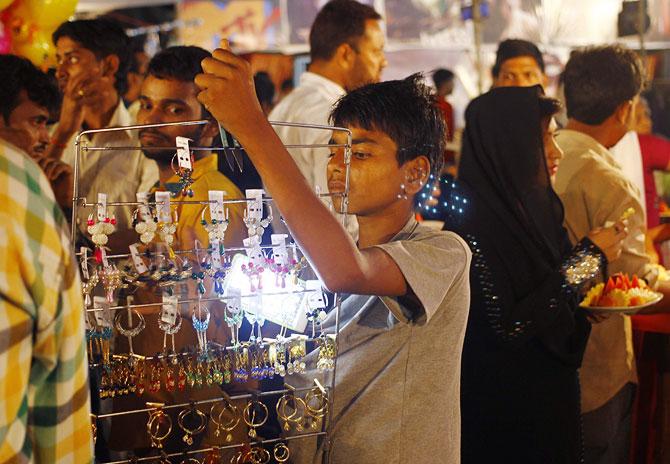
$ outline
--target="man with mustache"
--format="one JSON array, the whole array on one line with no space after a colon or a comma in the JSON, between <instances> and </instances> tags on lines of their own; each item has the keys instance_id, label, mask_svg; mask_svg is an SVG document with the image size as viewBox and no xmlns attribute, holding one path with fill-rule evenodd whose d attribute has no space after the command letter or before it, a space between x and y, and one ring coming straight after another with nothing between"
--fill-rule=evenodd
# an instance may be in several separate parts
<instances>
[{"instance_id":1,"label":"man with mustache","mask_svg":"<svg viewBox=\"0 0 670 464\"><path fill-rule=\"evenodd\" d=\"M155 124L204 119L210 119L209 124L160 127L140 130L139 136L144 155L157 163L159 171L159 182L154 186L154 190L167 190L177 195L181 189L178 176L173 172L172 163L175 151L152 147L174 146L176 137L180 136L190 139L193 147L210 147L219 135L218 124L196 99L197 91L193 79L201 70L200 62L211 54L200 47L169 47L155 56L150 62L147 76L142 86L139 98L140 104L137 119L138 124ZM194 192L189 201L208 201L208 190L222 190L226 192L226 199L245 198L238 188L226 177L217 170L218 156L212 152L194 151L193 182L189 188ZM179 220L175 239L182 249L191 249L196 238L205 248L208 244L208 234L200 223L202 207L190 205L178 205L177 210ZM228 204L230 222L226 234L225 244L229 246L242 246L242 239L246 237L246 229L243 223L244 204Z\"/></svg>"},{"instance_id":2,"label":"man with mustache","mask_svg":"<svg viewBox=\"0 0 670 464\"><path fill-rule=\"evenodd\" d=\"M129 39L119 24L104 19L66 21L52 34L57 56L56 76L63 96L63 102L59 121L53 132L48 154L50 158L60 159L73 167L76 158L75 137L84 130L133 125L132 120L121 98L127 86L127 71L129 60ZM143 156L140 151L136 150L81 151L79 181L80 195L90 203L97 201L97 193L106 193L110 202L136 202L136 193L149 190L158 177L155 163ZM127 246L137 238L131 230L132 208L112 208L109 213L115 215L117 220L117 232L111 235L108 246L115 252L127 252ZM138 145L137 132L129 130L95 134L82 139L82 144L91 147L133 147ZM77 221L82 234L86 234L87 218L92 209L82 209Z\"/></svg>"},{"instance_id":3,"label":"man with mustache","mask_svg":"<svg viewBox=\"0 0 670 464\"><path fill-rule=\"evenodd\" d=\"M34 66L29 60L13 55L0 55L0 82L4 83L0 90L0 140L20 149L38 162L47 176L56 195L56 200L63 209L67 209L71 206L72 190L72 168L64 162L45 156L50 140L47 124L50 119L59 112L60 98L57 86L54 80Z\"/></svg>"},{"instance_id":4,"label":"man with mustache","mask_svg":"<svg viewBox=\"0 0 670 464\"><path fill-rule=\"evenodd\" d=\"M184 199L181 195L182 185L171 166L175 151L163 147L175 146L175 138L179 136L189 138L192 147L210 147L219 135L218 124L197 99L198 90L192 80L202 71L200 61L212 55L202 48L190 46L176 46L160 51L149 63L147 76L142 85L139 97L140 106L137 118L138 124L156 124L206 119L210 120L209 124L159 127L139 130L139 137L144 155L158 164L159 180L151 191L171 191L176 201ZM217 170L217 156L211 152L195 151L192 177L194 181L189 187L194 195L184 198L188 201L208 202L210 189L226 191L225 200L245 198L232 182ZM206 249L209 244L208 234L201 222L204 205L200 204L175 204L178 219L174 248L181 250L193 250L198 242L201 249ZM115 398L115 410L129 410L143 407L146 400L174 404L187 401L221 397L221 389L215 385L197 389L187 389L183 392L146 392L140 399L134 396ZM121 416L113 421L110 445L112 449L126 450L133 449L138 456L149 451L150 442L143 423L138 424L132 416ZM140 355L152 355L163 350L164 333L159 329L158 322L160 305L142 309L147 326L133 340L133 350ZM240 247L247 231L243 221L244 203L226 204L230 221L225 233L225 247ZM230 332L223 320L223 308L214 303L206 303L213 319L207 330L207 339L226 346ZM175 335L176 352L199 345L192 323L189 305L182 305L183 325ZM151 291L136 292L135 302L140 304L155 303L159 300ZM168 450L178 450L186 445L175 434L165 445ZM205 256L204 250L197 258L194 253L180 255L194 263ZM223 440L211 435L203 438L207 444L220 443ZM124 340L117 340L119 352L127 352L128 348ZM181 294L182 299L195 298L195 290L189 287L189 295ZM212 288L211 279L207 276L203 284L209 292ZM203 217L209 222L211 214L206 210ZM208 406L202 412L209 412Z\"/></svg>"}]
</instances>

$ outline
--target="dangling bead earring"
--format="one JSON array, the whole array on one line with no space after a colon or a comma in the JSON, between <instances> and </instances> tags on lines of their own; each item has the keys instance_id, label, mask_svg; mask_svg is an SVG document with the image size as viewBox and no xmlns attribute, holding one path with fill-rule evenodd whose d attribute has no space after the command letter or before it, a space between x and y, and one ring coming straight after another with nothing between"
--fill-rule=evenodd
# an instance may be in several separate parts
<instances>
[{"instance_id":1,"label":"dangling bead earring","mask_svg":"<svg viewBox=\"0 0 670 464\"><path fill-rule=\"evenodd\" d=\"M401 184L400 187L401 191L397 196L398 199L402 199L406 200L408 199L407 192L405 186L405 184Z\"/></svg>"}]
</instances>

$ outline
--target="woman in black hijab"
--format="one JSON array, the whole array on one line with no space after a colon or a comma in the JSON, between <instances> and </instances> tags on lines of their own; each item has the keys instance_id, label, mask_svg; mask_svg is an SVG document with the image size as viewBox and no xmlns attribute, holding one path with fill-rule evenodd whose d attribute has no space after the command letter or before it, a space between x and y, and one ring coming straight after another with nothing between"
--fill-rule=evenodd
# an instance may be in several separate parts
<instances>
[{"instance_id":1,"label":"woman in black hijab","mask_svg":"<svg viewBox=\"0 0 670 464\"><path fill-rule=\"evenodd\" d=\"M559 110L559 102L543 96L540 86L528 88L499 88L477 98L468 107L458 179L470 198L469 207L455 224L448 221L445 227L460 233L469 243L473 252L471 275L472 300L462 362L462 463L480 464L493 462L527 464L581 463L581 442L578 370L590 330L590 324L584 311L578 308L581 288L597 277L605 275L607 259L617 258L626 231L623 223L593 232L573 248L563 227L563 208L551 185L551 177L562 154L553 139L552 116Z\"/></svg>"}]
</instances>

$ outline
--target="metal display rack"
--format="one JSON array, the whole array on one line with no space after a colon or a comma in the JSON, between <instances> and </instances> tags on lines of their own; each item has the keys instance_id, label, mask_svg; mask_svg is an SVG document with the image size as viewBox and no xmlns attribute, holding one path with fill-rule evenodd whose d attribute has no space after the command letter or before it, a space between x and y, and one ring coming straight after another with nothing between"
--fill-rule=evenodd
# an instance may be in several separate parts
<instances>
[{"instance_id":1,"label":"metal display rack","mask_svg":"<svg viewBox=\"0 0 670 464\"><path fill-rule=\"evenodd\" d=\"M224 402L228 406L234 401L247 401L247 405L251 405L251 400L259 401L258 398L277 397L278 401L288 395L294 399L295 414L299 414L295 396L303 392L316 392L317 397L320 393L325 406L320 411L323 415L309 418L306 420L319 425L318 429L306 430L296 435L289 435L282 432L280 437L264 439L249 431L247 440L236 443L229 443L219 446L200 447L176 453L167 453L158 446L150 456L103 462L96 457L96 462L102 464L117 464L139 462L154 462L158 463L173 462L183 462L189 464L197 462L205 463L214 462L206 459L196 460L195 456L218 450L242 449L247 451L239 451L231 462L238 463L251 463L256 464L272 462L287 462L289 459L273 461L271 452L266 453L252 451L261 445L284 444L294 440L305 439L321 439L325 441L322 445L324 460L327 464L330 444L330 424L334 401L335 383L337 364L338 335L340 330L339 312L341 304L340 295L335 295L331 311L335 311L335 334L329 334L321 333L317 338L316 333L316 319L311 319L311 325L307 324L306 332L311 327L311 334L304 335L299 339L304 341L307 347L305 355L310 353L309 348L313 342L323 342L329 336L334 342L335 352L332 359L332 365L322 377L329 377L329 382L314 379L314 383L307 387L301 388L294 388L289 383L292 376L290 372L285 375L286 382L283 389L268 391L251 391L247 393L233 396L227 395L222 387L221 397L176 404L160 404L148 403L146 408L110 412L91 415L94 437L103 422L114 417L129 415L138 415L148 420L148 428L153 414L163 414L163 410L170 410ZM101 204L81 195L80 189L82 156L86 156L90 152L124 151L141 150L141 146L89 146L85 137L91 137L99 133L111 133L125 131L135 131L148 128L156 128L172 126L202 125L211 122L207 120L190 121L160 124L138 125L100 129L101 130L88 130L80 133L75 139L76 153L74 168L74 176L72 214L72 240L75 245L75 255L79 258L84 276L83 292L88 298L98 289L102 286L97 277L95 282L91 282L88 273L88 262L94 251L89 248L84 251L83 247L78 250L76 245L84 235L79 224L79 216L82 210L89 210L93 213ZM87 336L89 336L89 365L92 370L92 377L110 367L104 363L114 362L123 363L128 362L130 369L139 362L143 363L142 369L150 363L166 362L172 357L177 363L176 357L191 355L182 353L164 353L153 356L144 356L133 353L132 338L138 335L144 327L132 337L128 338L130 347L129 353L117 354L107 353L107 361L103 356L103 361L93 359L93 341L103 328L99 324L98 313L103 311L107 314L115 314L119 311L128 310L129 326L132 326L132 314L136 314L142 319L139 312L132 312L152 307L163 308L169 304L174 304L175 298L169 303L164 300L156 302L145 303L141 302L135 303L132 297L124 304L107 304L102 307L87 302L86 316L87 320ZM344 148L346 173L345 182L345 190L341 197L342 224L346 227L347 217L352 135L348 129L343 128L319 125L278 122L270 122L274 126L288 126L308 130L319 130L343 132L347 137L347 144L284 145L289 149L338 148ZM176 297L175 309L181 305L185 305L197 303L200 312L200 304L219 302L225 304L232 298L257 298L261 296L309 294L317 291L322 292L321 287L317 290L305 288L292 290L284 292L269 292L265 293L259 289L254 293L252 284L252 294L232 296L225 296L220 293L215 294L209 289L210 296L199 294L197 298L189 296L189 291L185 298ZM209 354L217 350L225 356L231 353L238 353L242 347L255 347L260 350L270 351L274 343L288 343L270 339L260 338L260 327L263 323L259 323L259 339L242 342L232 334L232 341L236 344L222 347L210 341L206 343L204 351L197 352L205 362L209 362ZM156 260L161 257L166 262L171 254L174 264L180 255L196 254L196 265L202 266L199 253L206 253L206 248L197 248L184 250L163 245L162 248L148 250L142 254L142 259ZM123 261L128 259L132 263L132 253L118 253L116 254L106 254L103 261L95 264L95 275L98 276L98 272L106 270L105 266L120 268ZM143 207L151 209L161 207L161 202L155 201L135 202L119 201L110 197L110 201L105 203L105 208L131 208L138 210ZM205 151L225 154L229 156L232 150L244 150L236 142L230 146L214 148L206 147L188 147L191 152ZM204 216L204 209L212 203L208 201L194 201L186 198L170 199L170 205L183 205L187 207L200 208ZM222 260L229 263L234 255L244 253L253 246L222 248ZM235 198L223 200L223 205L240 204L248 204L254 198ZM293 257L302 256L299 248L290 237L285 248L293 253ZM259 245L267 257L272 252L273 245ZM117 337L116 331L113 326L104 328L109 337ZM308 417L308 406L306 402L298 397L298 401L304 406L303 413L304 418ZM207 414L205 418L205 432L211 425L212 418ZM266 371L268 378L278 375L271 366ZM262 205L272 204L273 200L263 195ZM178 147L151 147L154 149L173 150L177 153ZM238 422L238 426L245 430L246 419ZM145 427L140 426L136 433L148 433ZM130 280L129 286L138 285L139 278L136 274L137 281ZM175 425L174 430L170 421L170 430L174 433L181 433ZM204 285L205 279L201 271L199 285ZM158 287L157 282L152 283L149 279L151 289ZM223 309L224 317L228 314L228 305ZM292 277L299 283L297 270ZM226 132L222 137L227 136L229 141L234 139ZM170 461L170 458L179 458L183 461ZM305 259L301 258L304 265L309 269L309 264L305 264ZM191 330L189 326L177 330ZM215 382L224 388L223 382ZM99 342L100 351L102 351L102 342ZM285 350L288 345L279 345ZM316 352L318 347L314 347L311 352ZM239 416L244 416L240 407ZM286 421L286 431L290 430ZM251 422L255 420L255 412ZM255 428L249 426L254 433ZM321 196L326 197L331 195L326 194ZM213 308L212 315L217 310ZM267 361L263 366L268 367ZM122 337L128 335L117 334ZM157 430L161 427L159 422ZM131 269L130 265L125 269ZM211 277L212 283L215 277ZM174 283L178 285L184 282ZM248 316L244 313L242 317ZM254 333L252 328L252 339Z\"/></svg>"}]
</instances>

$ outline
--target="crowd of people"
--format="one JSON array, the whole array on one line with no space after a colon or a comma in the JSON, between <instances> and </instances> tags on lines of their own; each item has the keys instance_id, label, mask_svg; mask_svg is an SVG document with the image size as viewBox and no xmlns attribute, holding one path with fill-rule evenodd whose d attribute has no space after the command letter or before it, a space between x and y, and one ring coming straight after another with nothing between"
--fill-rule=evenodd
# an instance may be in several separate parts
<instances>
[{"instance_id":1,"label":"crowd of people","mask_svg":"<svg viewBox=\"0 0 670 464\"><path fill-rule=\"evenodd\" d=\"M509 39L498 45L491 90L469 102L461 137L455 137L453 109L447 100L456 76L444 68L433 72L434 90L419 73L402 80L381 81L386 62L382 17L371 7L352 0L331 0L318 12L309 36L311 63L295 87L285 81L278 105L268 73L253 74L249 63L233 53L225 39L213 53L195 46L171 46L145 61L119 24L104 18L67 21L52 34L58 61L55 74L46 74L20 56L0 55L0 329L4 343L0 343L0 462L92 462L94 453L89 413L97 379L88 374L82 286L71 240L86 247L87 209L71 220L75 163L78 167L78 195L92 202L103 192L114 202L135 202L141 192L179 194L184 187L173 166L175 137L189 138L194 146L216 148L221 142L221 125L242 145L243 176L233 165L224 170L215 149L195 151L189 201L207 202L209 190L224 190L226 199L241 199L246 188L265 188L274 197L274 231L288 230L327 290L344 295L338 321L334 311L321 323L325 332L341 327L333 409L330 413L329 440L298 440L290 445L292 462L376 463L389 462L588 464L661 463L670 460L670 427L663 419L670 397L667 381L669 341L670 281L664 277L658 245L670 237L670 229L661 223L653 171L670 169L670 142L651 134L649 114L641 94L647 80L638 54L618 44L574 49L561 75L560 99L549 97L542 53L533 43ZM631 317L590 312L579 305L588 288L619 271L640 277L664 297L651 310L659 314ZM144 422L117 417L97 437L97 455L112 458L154 455ZM158 319L160 299L150 290L135 293L147 327L134 338L134 353L151 356L165 347ZM198 210L179 207L174 241L181 249L206 248L210 240ZM147 392L147 396L114 398L114 409L137 409L149 401L171 403L219 397L222 388L214 385L196 392ZM443 230L427 227L415 210L416 199L427 191L452 202L454 190L462 207L440 209ZM267 120L348 128L352 138L347 227L340 221L345 185L345 133L272 125ZM114 209L116 230L106 245L112 254L124 253L137 239L132 209ZM242 247L246 232L243 204L230 205L225 247ZM197 344L194 330L180 330L173 343L176 351ZM207 327L207 338L225 344L231 336L224 323ZM172 452L187 446L178 436L164 444ZM223 437L205 434L202 446L221 445ZM77 152L77 145L115 147L111 150ZM141 130L87 131L138 124ZM334 148L288 149L284 145L329 145ZM183 325L192 325L189 309L183 306ZM155 126L204 119L204 124ZM234 388L263 388L252 381ZM188 284L183 293L193 296L197 290ZM333 194L327 202L317 193Z\"/></svg>"}]
</instances>

